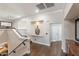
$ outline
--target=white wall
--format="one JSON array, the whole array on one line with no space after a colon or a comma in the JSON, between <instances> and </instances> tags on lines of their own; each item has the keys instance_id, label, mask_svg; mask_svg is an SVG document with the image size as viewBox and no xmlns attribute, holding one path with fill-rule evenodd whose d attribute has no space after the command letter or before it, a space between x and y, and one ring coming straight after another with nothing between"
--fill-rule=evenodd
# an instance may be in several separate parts
<instances>
[{"instance_id":1,"label":"white wall","mask_svg":"<svg viewBox=\"0 0 79 59\"><path fill-rule=\"evenodd\" d=\"M64 25L65 23L64 28L64 38L66 39L70 39L74 40L75 38L75 21L69 20L65 20Z\"/></svg>"},{"instance_id":2,"label":"white wall","mask_svg":"<svg viewBox=\"0 0 79 59\"><path fill-rule=\"evenodd\" d=\"M18 29L26 29L27 33L31 34L30 33L31 29L30 28L30 23L31 25L30 20L29 18L22 18L24 19L15 20L17 21L13 22L13 26Z\"/></svg>"}]
</instances>

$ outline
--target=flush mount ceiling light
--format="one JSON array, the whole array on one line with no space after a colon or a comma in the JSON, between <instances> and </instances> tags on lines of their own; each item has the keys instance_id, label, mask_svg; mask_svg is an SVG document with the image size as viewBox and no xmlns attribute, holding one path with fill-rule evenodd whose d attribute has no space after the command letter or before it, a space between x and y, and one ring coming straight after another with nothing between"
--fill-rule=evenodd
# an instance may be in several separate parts
<instances>
[{"instance_id":1,"label":"flush mount ceiling light","mask_svg":"<svg viewBox=\"0 0 79 59\"><path fill-rule=\"evenodd\" d=\"M36 9L35 12L38 13L39 13L39 9Z\"/></svg>"}]
</instances>

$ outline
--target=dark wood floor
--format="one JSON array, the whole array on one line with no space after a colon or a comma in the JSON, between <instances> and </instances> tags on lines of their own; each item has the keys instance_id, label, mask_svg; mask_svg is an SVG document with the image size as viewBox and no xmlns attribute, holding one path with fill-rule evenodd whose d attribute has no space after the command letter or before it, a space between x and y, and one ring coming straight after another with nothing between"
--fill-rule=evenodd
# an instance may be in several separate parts
<instances>
[{"instance_id":1,"label":"dark wood floor","mask_svg":"<svg viewBox=\"0 0 79 59\"><path fill-rule=\"evenodd\" d=\"M61 46L61 42L59 41L55 42L53 42L52 41L51 46L46 46L34 43L31 43L31 56L61 56L62 54Z\"/></svg>"}]
</instances>

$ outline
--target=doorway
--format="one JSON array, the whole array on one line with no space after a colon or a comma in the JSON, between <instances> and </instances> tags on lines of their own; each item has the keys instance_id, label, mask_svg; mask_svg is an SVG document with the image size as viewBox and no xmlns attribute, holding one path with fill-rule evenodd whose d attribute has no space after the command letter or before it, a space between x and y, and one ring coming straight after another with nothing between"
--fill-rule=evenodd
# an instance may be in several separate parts
<instances>
[{"instance_id":1,"label":"doorway","mask_svg":"<svg viewBox=\"0 0 79 59\"><path fill-rule=\"evenodd\" d=\"M51 38L50 36L51 41L50 39L51 42L61 41L62 39L62 24L51 24L50 34Z\"/></svg>"}]
</instances>

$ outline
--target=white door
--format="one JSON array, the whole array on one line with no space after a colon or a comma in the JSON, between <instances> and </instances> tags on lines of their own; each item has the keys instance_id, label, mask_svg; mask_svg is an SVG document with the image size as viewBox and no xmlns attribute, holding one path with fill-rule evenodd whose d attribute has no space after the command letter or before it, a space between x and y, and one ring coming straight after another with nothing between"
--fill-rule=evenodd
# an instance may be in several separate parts
<instances>
[{"instance_id":1,"label":"white door","mask_svg":"<svg viewBox=\"0 0 79 59\"><path fill-rule=\"evenodd\" d=\"M62 27L61 24L52 24L51 27L51 41L58 41L62 40L61 35L62 31Z\"/></svg>"}]
</instances>

